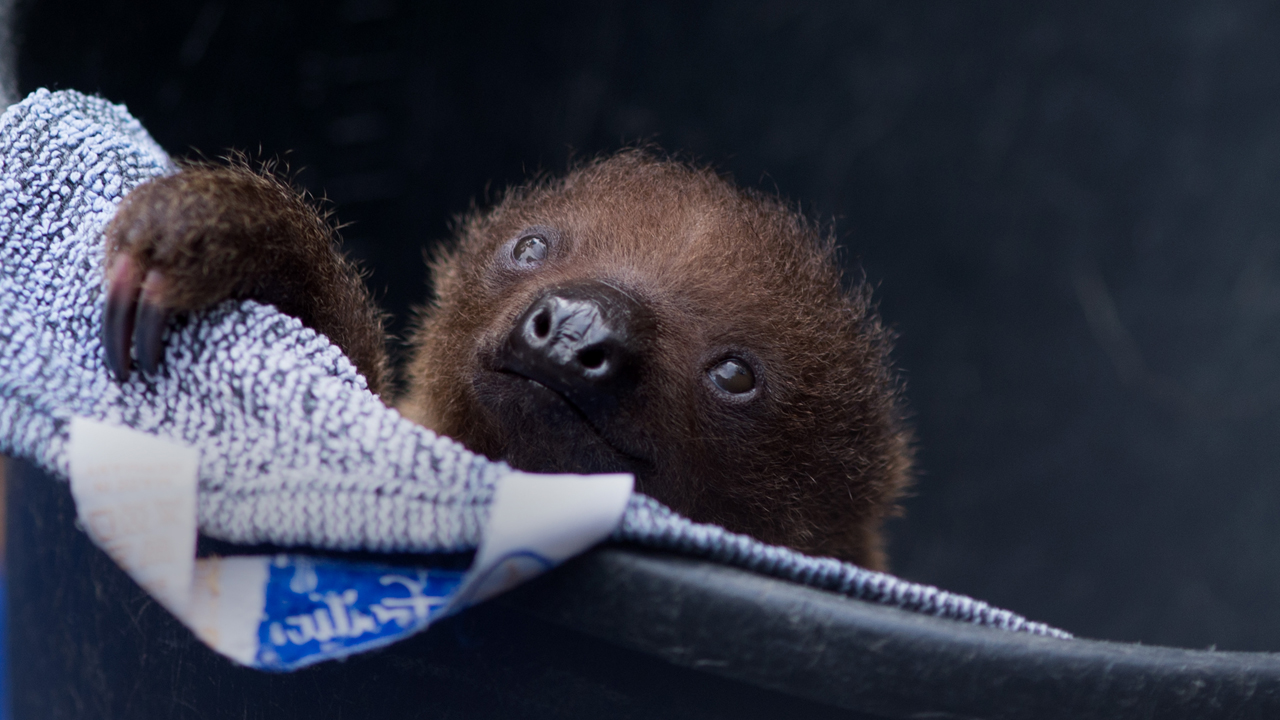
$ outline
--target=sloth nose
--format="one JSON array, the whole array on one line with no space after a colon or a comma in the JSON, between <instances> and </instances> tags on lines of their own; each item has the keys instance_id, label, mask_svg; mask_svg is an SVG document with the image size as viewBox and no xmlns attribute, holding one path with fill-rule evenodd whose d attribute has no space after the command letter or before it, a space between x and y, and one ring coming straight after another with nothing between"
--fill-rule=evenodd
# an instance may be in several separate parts
<instances>
[{"instance_id":1,"label":"sloth nose","mask_svg":"<svg viewBox=\"0 0 1280 720\"><path fill-rule=\"evenodd\" d=\"M517 319L504 344L502 362L503 368L536 381L558 392L586 413L604 409L622 393L634 386L646 316L643 305L621 290L604 282L592 281L551 288L538 297Z\"/></svg>"}]
</instances>

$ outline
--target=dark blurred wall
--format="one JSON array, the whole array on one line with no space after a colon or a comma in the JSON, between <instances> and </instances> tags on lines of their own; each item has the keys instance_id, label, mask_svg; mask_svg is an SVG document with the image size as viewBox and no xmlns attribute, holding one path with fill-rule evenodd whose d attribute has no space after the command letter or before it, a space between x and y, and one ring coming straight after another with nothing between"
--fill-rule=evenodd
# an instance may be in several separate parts
<instances>
[{"instance_id":1,"label":"dark blurred wall","mask_svg":"<svg viewBox=\"0 0 1280 720\"><path fill-rule=\"evenodd\" d=\"M920 442L920 482L892 530L894 569L906 577L969 593L1087 636L1191 646L1280 650L1280 298L1280 6L1261 2L1041 2L678 3L438 4L405 0L191 3L106 0L33 0L25 5L19 65L21 91L47 86L93 91L128 105L170 152L216 154L229 146L287 156L303 184L333 200L350 252L372 268L370 282L403 331L410 307L426 297L423 248L448 234L450 218L531 174L641 139L713 164L747 184L776 189L837 226L851 268L860 263L878 289L883 315L901 334L897 358L907 380Z\"/></svg>"}]
</instances>

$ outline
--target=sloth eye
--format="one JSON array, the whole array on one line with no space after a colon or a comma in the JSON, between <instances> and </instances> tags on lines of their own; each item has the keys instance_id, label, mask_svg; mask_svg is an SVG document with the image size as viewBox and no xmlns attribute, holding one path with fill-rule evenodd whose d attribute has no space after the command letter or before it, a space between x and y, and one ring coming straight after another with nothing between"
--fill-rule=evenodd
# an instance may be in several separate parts
<instances>
[{"instance_id":1,"label":"sloth eye","mask_svg":"<svg viewBox=\"0 0 1280 720\"><path fill-rule=\"evenodd\" d=\"M729 358L720 362L709 371L710 378L715 385L726 392L733 394L742 394L748 392L754 388L755 382L754 376L749 366L744 362L736 358Z\"/></svg>"},{"instance_id":2,"label":"sloth eye","mask_svg":"<svg viewBox=\"0 0 1280 720\"><path fill-rule=\"evenodd\" d=\"M512 258L518 265L530 265L540 262L546 258L548 250L548 245L544 238L538 235L528 235L521 238L514 246L512 252Z\"/></svg>"}]
</instances>

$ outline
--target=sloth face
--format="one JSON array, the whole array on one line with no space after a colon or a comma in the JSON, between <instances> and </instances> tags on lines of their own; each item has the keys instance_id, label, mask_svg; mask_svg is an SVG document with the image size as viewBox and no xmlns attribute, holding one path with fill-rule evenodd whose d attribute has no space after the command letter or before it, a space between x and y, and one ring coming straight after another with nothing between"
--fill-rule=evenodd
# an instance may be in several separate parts
<instances>
[{"instance_id":1,"label":"sloth face","mask_svg":"<svg viewBox=\"0 0 1280 720\"><path fill-rule=\"evenodd\" d=\"M497 207L466 220L456 245L433 264L436 299L421 317L404 411L406 415L481 452L526 470L545 472L632 472L639 490L690 516L806 551L833 554L871 566L880 564L878 525L905 481L909 457L897 403L897 387L885 357L889 343L861 288L844 291L828 239L776 199L740 190L709 172L631 151L581 168L562 180L513 189Z\"/></svg>"}]
</instances>

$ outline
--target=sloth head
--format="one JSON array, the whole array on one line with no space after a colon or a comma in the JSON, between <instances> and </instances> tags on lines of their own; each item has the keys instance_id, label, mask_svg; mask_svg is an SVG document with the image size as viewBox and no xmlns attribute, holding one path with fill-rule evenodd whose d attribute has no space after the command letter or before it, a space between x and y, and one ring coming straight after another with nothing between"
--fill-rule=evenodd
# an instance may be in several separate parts
<instances>
[{"instance_id":1,"label":"sloth head","mask_svg":"<svg viewBox=\"0 0 1280 720\"><path fill-rule=\"evenodd\" d=\"M830 238L774 197L736 187L711 171L633 150L585 165L560 178L511 189L494 208L473 214L461 224L456 242L433 262L434 300L421 316L403 409L406 415L485 454L537 472L632 472L639 489L687 516L814 554L832 555L874 568L883 565L879 528L906 483L910 463L908 435L901 420L898 384L886 358L890 343L862 285L843 287Z\"/></svg>"}]
</instances>

